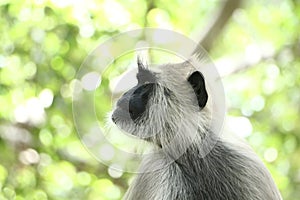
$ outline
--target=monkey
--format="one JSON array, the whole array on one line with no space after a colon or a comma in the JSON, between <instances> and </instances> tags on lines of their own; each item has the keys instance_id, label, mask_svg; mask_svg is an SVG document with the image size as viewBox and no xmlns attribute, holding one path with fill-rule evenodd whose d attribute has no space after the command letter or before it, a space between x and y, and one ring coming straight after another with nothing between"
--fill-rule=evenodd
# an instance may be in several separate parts
<instances>
[{"instance_id":1,"label":"monkey","mask_svg":"<svg viewBox=\"0 0 300 200\"><path fill-rule=\"evenodd\" d=\"M137 61L138 71L136 76L138 84L125 92L117 101L111 116L112 121L121 129L136 137L151 143L158 153L144 158L140 165L139 172L125 194L123 200L279 200L283 198L270 174L262 162L254 152L250 150L231 143L218 136L211 127L211 98L204 75L198 68L193 67L193 61L189 60L183 62L159 65L155 70L151 69L138 57Z\"/></svg>"}]
</instances>

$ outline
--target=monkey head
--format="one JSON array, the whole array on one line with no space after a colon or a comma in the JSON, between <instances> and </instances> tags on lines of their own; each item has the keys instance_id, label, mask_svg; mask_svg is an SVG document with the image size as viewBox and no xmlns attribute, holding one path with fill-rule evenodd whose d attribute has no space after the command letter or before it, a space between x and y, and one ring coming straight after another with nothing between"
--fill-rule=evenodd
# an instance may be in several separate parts
<instances>
[{"instance_id":1,"label":"monkey head","mask_svg":"<svg viewBox=\"0 0 300 200\"><path fill-rule=\"evenodd\" d=\"M208 99L208 94L206 89L204 77L201 72L194 69L189 61L175 64L167 64L159 66L155 71L151 70L138 59L138 72L136 76L138 82L136 86L125 92L117 102L116 107L113 112L112 117L113 122L120 128L137 137L154 143L161 147L169 143L176 134L181 134L180 140L185 140L189 137L187 135L193 127L196 131L206 119L205 109Z\"/></svg>"}]
</instances>

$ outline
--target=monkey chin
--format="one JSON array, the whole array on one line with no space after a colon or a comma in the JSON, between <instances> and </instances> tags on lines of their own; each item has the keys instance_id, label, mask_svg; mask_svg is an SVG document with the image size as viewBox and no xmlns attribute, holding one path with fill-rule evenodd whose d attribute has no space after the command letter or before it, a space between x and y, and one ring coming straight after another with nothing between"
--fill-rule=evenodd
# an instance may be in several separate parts
<instances>
[{"instance_id":1,"label":"monkey chin","mask_svg":"<svg viewBox=\"0 0 300 200\"><path fill-rule=\"evenodd\" d=\"M116 124L117 127L127 132L130 130L130 125L132 122L131 118L130 117L129 112L119 107L115 107L117 108L112 112L111 118L114 124Z\"/></svg>"},{"instance_id":2,"label":"monkey chin","mask_svg":"<svg viewBox=\"0 0 300 200\"><path fill-rule=\"evenodd\" d=\"M120 107L116 107L114 111L112 113L111 118L114 124L120 129L126 132L129 136L134 137L141 138L138 136L138 132L140 131L137 130L135 122L131 119L129 112Z\"/></svg>"},{"instance_id":3,"label":"monkey chin","mask_svg":"<svg viewBox=\"0 0 300 200\"><path fill-rule=\"evenodd\" d=\"M134 121L130 116L129 112L119 107L116 107L114 111L112 112L111 117L112 122L121 130L125 131L125 134L131 137L133 137L137 139L143 140L158 146L161 147L160 143L157 139L157 136L153 135L148 135L149 133L149 126L147 125L143 125L143 121Z\"/></svg>"}]
</instances>

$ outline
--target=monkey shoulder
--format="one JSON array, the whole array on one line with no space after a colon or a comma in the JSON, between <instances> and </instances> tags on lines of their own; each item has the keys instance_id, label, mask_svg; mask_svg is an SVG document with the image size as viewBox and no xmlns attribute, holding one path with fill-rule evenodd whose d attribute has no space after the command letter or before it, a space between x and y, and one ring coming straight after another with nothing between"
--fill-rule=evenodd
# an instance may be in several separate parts
<instances>
[{"instance_id":1,"label":"monkey shoulder","mask_svg":"<svg viewBox=\"0 0 300 200\"><path fill-rule=\"evenodd\" d=\"M262 200L281 200L279 192L273 189L275 185L270 175L262 163L255 159L221 141L219 141L210 152L204 157L200 157L195 150L188 149L187 152L174 162L170 163L164 159L151 159L143 163L142 169L151 172L138 174L136 178L127 193L127 199L140 199L169 200L173 199L184 200ZM151 169L157 168L158 165L160 170L151 171Z\"/></svg>"},{"instance_id":2,"label":"monkey shoulder","mask_svg":"<svg viewBox=\"0 0 300 200\"><path fill-rule=\"evenodd\" d=\"M181 182L182 186L187 190L178 194L178 199L214 199L247 200L258 200L263 199L268 200L281 199L280 195L276 188L275 184L268 171L263 164L255 154L247 150L236 147L232 144L227 143L222 141L218 141L210 152L204 157L199 156L195 150L188 149L185 155L184 155L170 166L170 170L173 173L180 174L175 178L174 176L170 176L170 178L181 179L178 181L173 181L176 183ZM176 187L176 185L171 185L168 187Z\"/></svg>"}]
</instances>

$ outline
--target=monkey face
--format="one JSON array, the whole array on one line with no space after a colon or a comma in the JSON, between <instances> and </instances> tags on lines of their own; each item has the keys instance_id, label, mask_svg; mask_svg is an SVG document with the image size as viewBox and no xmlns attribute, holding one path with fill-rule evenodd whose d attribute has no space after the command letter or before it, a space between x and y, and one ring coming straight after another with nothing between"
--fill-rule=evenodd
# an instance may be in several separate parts
<instances>
[{"instance_id":1,"label":"monkey face","mask_svg":"<svg viewBox=\"0 0 300 200\"><path fill-rule=\"evenodd\" d=\"M117 101L116 108L112 116L112 120L116 123L118 123L118 121L123 121L129 123L127 122L131 121L135 123L138 124L138 122L142 120L142 116L145 115L145 114L149 100L150 97L152 96L155 89L156 84L154 83L147 83L145 84L136 86L123 94L121 98Z\"/></svg>"}]
</instances>

